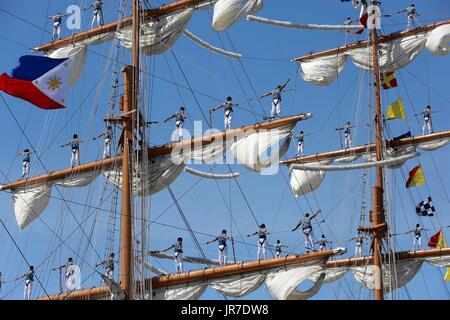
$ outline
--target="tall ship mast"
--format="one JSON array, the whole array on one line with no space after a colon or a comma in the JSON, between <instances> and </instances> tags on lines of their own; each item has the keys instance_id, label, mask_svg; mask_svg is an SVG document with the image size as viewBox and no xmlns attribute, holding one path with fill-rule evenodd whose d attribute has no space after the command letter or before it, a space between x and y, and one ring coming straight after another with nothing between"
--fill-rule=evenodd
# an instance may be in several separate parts
<instances>
[{"instance_id":1,"label":"tall ship mast","mask_svg":"<svg viewBox=\"0 0 450 320\"><path fill-rule=\"evenodd\" d=\"M434 248L409 251L394 251L391 238L398 236L390 223L392 214L386 206L386 171L400 167L420 155L416 150L433 151L450 143L450 130L389 139L384 131L387 121L382 108L382 88L385 83L381 78L406 66L425 48L440 56L449 53L450 20L387 35L380 35L381 10L376 0L366 6L368 40L294 58L290 61L300 64L302 79L317 85L328 85L337 79L347 60L352 59L356 66L372 74L373 106L369 113L373 113L373 123L368 125L374 135L369 137L367 144L307 155L302 154L279 161L287 154L297 124L314 118L310 112L271 117L250 111L258 122L222 130L211 130L192 137L175 139L170 143L152 145L149 127L158 124L149 120L153 111L152 101L147 99L147 77L153 74L146 57L168 52L172 54L207 126L213 128L212 116L218 107L209 110L209 119L204 113L172 47L182 34L205 49L229 59L242 59L241 53L214 46L187 30L187 24L195 12L213 8L213 30L224 31L245 17L249 20L283 26L351 32L363 29L361 25L301 25L254 16L263 6L263 0L236 1L182 0L150 9L146 1L132 0L130 16L125 15L127 1L120 1L120 19L34 48L34 55L44 53L46 58L71 61L70 84L74 85L78 80L94 45L112 42L115 68L112 73L111 105L102 119L109 128L114 127L117 138L115 152L97 160L51 171L39 157L39 153L33 146L32 151L43 165L44 173L36 175L24 174L21 179L0 184L0 191L12 194L15 218L20 231L36 224L54 198L61 199L88 248L96 250L92 242L93 228L88 235L83 227L90 216L77 217L71 208L72 202L63 189L89 187L102 174L105 185L98 205L85 207L96 212L102 209L103 200L112 197L107 233L107 252L102 256L96 252L97 257L106 259L97 265L69 247L69 251L82 261L85 269L92 269L91 277L101 278L101 285L85 286L75 280L79 267L65 264L53 269L66 270L64 290L60 276L60 292L50 292L45 289L44 278L48 280L48 264L41 264L34 274L41 287L35 297L42 300L103 299L156 299L160 300L199 299L209 287L221 297L245 297L265 285L273 299L303 300L311 298L320 292L324 284L342 280L350 270L358 283L372 291L374 299L381 300L390 292L405 285L418 273L424 262L443 268L450 267L450 253L440 229ZM265 227L255 214L240 183L240 174L230 165L229 160L251 172L266 172L278 165L289 167L290 179L289 186L294 196L306 198L311 192L317 204L315 193L328 172L374 170L374 184L371 190L370 225L362 218L356 231L369 239L369 254L345 258L348 241L345 246L320 244L321 250L300 251L297 246L286 255L265 258L255 260L246 261L235 256L235 240L246 246L245 236L226 238L234 260L224 263L207 258L171 186L183 172L216 183L222 196L218 181L225 180L230 184L230 221L236 218L231 213L231 182L236 182L236 188L259 228L259 241ZM156 267L162 261L175 258L164 250L155 250L150 225L156 221L151 219L149 198L166 189L199 255L183 257L185 263L201 264L205 267L171 273ZM313 216L318 222L312 220L314 230L327 221L320 209ZM124 58L122 48L131 50L131 64L118 62ZM237 104L259 104L263 96L257 96ZM62 234L54 233L63 246L73 233L64 238ZM207 171L195 170L189 163L202 164ZM267 249L270 257L276 251L270 242ZM216 173L215 167L228 169L229 173ZM98 271L110 261L106 274ZM117 229L120 233L118 245L114 244ZM305 225L309 213L295 229ZM114 263L120 271L113 277ZM17 94L7 88L2 90L12 95ZM248 81L252 82L240 62ZM279 88L281 93L289 81ZM371 182L364 178L365 185ZM366 213L362 205L362 216Z\"/></svg>"}]
</instances>

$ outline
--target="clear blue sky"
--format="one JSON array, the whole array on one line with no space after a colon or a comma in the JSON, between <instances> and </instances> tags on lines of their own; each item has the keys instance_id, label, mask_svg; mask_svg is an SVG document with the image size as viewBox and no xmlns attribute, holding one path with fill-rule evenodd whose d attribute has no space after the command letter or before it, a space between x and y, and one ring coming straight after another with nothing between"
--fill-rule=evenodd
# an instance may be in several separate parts
<instances>
[{"instance_id":1,"label":"clear blue sky","mask_svg":"<svg viewBox=\"0 0 450 320\"><path fill-rule=\"evenodd\" d=\"M349 120L357 125L353 133L353 144L366 144L367 94L358 103L361 73L349 62L337 82L327 87L314 86L303 81L297 73L297 65L289 60L293 57L343 44L344 34L334 31L293 30L242 21L225 32L217 33L211 29L212 11L196 12L188 27L191 32L217 46L242 53L241 63L209 52L182 36L174 47L174 52L192 88L200 92L196 97L204 112L229 95L250 111L244 100L266 92L290 77L289 91L283 95L283 114L313 112L313 119L300 123L295 129L313 133L305 141L306 154L338 149L339 138L334 129ZM1 168L0 183L15 180L20 176L21 160L15 153L29 146L29 140L45 164L45 169L34 160L31 173L37 174L69 166L70 150L60 148L76 131L85 142L81 149L82 163L101 157L101 142L91 140L103 130L103 118L109 107L111 73L101 79L101 75L109 66L110 43L92 47L84 72L71 93L68 108L57 111L47 111L36 108L21 100L2 94L24 131L26 138L1 100L0 130L2 138ZM352 254L355 244L346 242L356 233L362 200L361 185L361 172L338 172L328 174L320 189L304 198L294 199L288 187L289 172L285 167L275 176L262 176L235 165L232 169L240 172L239 182L257 219L275 233L268 238L272 244L278 239L290 246L289 252L303 252L303 235L299 232L288 232L307 211L321 209L326 222L316 227L316 238L323 232L337 246L346 246ZM389 172L389 207L395 232L402 233L419 223L430 229L424 242L442 226L450 225L449 180L448 166L450 155L448 147L412 160L401 169ZM241 239L239 235L256 231L257 226L235 182L203 180L194 186L198 178L183 173L171 187L177 196L191 189L179 202L194 230L215 236L223 228L231 230L236 238L248 244L236 244L237 260L250 260L256 257L256 238ZM41 218L22 231L16 226L10 193L0 193L0 217L29 262L39 267L38 274L49 293L58 292L58 274L47 270L74 255L64 245L48 259L44 259L61 243L58 237L65 238L77 227L72 214L79 220L93 211L71 203L71 213L62 201L53 198ZM0 72L9 72L15 67L20 56L30 53L27 49L50 40L51 23L45 16L66 10L69 4L86 5L89 1L48 0L32 1L2 1L0 15ZM448 90L450 63L449 57L436 57L425 50L417 59L399 73L399 88L382 93L384 107L399 97L403 98L408 116L418 112L430 102L438 112L434 117L435 130L449 129L450 96ZM191 120L201 120L201 113L172 55L168 53L145 59L151 85L146 93L151 120L157 121L176 111L180 104L185 104ZM264 9L257 15L277 19L303 23L340 24L348 17L357 18L359 11L338 0L312 1L280 0L266 0ZM99 262L95 250L102 257L106 254L105 245L108 214L102 211L90 217L83 230L91 237L91 245L78 229L65 244L84 257L83 274L86 278L93 271L87 266ZM443 283L438 269L425 265L415 278L403 289L397 290L396 299L449 299L448 286ZM0 270L8 281L27 270L26 263L6 232L0 228ZM350 273L344 279L331 285L325 285L315 299L371 299L371 292L360 287ZM151 198L151 218L162 224L185 228L168 192L164 190ZM152 223L150 248L157 249L168 247L179 235L185 239L185 255L198 255L188 232ZM450 18L450 2L441 0L415 1L421 25ZM383 1L385 14L394 13L391 17L383 20L383 34L406 28L406 17L394 14L409 5L411 1ZM92 186L81 190L62 190L64 197L72 201L96 205L104 187L103 179L99 178ZM409 191L404 188L405 174L421 161L428 184ZM411 129L413 134L421 134L421 122L412 117L406 121L397 120L389 122L389 129L396 135ZM433 197L439 217L418 219L414 206L429 195ZM149 133L151 144L162 144L169 140L173 124L154 126ZM3 287L1 297L7 299L22 298L23 283L11 281ZM255 123L255 115L237 109L233 126ZM117 19L118 1L105 0L105 22ZM217 245L203 245L211 237L197 234L207 256L216 259ZM412 236L399 236L395 238L395 250L411 249ZM270 98L259 104L253 102L251 106L258 114L270 112ZM268 291L264 287L244 298L255 299L270 299ZM173 261L159 261L154 264L169 271L174 271ZM89 10L83 17L82 28L89 28L91 18ZM99 277L95 276L84 284L88 287L101 284ZM209 288L203 298L215 299L222 298ZM216 113L213 122L222 128L222 113ZM230 213L225 204L231 204L231 212L237 224L230 225ZM227 172L227 166L217 166L214 172ZM35 295L44 293L35 281ZM295 146L291 146L287 156L295 155ZM71 31L63 27L62 36L70 35ZM111 205L108 200L101 208L108 210ZM152 6L160 5L159 1L149 1ZM127 53L122 60L130 61ZM53 196L61 197L54 189ZM3 11L19 16L13 17Z\"/></svg>"}]
</instances>

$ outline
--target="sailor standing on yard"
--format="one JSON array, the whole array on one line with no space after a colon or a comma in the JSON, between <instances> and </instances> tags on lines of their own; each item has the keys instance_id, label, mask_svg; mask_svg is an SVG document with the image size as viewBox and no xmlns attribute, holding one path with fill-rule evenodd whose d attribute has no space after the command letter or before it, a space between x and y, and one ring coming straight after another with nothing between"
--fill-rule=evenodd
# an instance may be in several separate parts
<instances>
[{"instance_id":1,"label":"sailor standing on yard","mask_svg":"<svg viewBox=\"0 0 450 320\"><path fill-rule=\"evenodd\" d=\"M346 149L351 148L352 144L351 136L351 132L350 129L356 127L352 125L351 125L350 121L347 121L345 126L341 128L336 128L336 130L344 130L345 146Z\"/></svg>"},{"instance_id":2,"label":"sailor standing on yard","mask_svg":"<svg viewBox=\"0 0 450 320\"><path fill-rule=\"evenodd\" d=\"M282 85L279 85L273 90L261 96L260 98L263 98L267 96L272 96L272 104L271 115L272 119L276 117L280 118L281 116L281 92L283 91L290 79L286 79L288 80Z\"/></svg>"},{"instance_id":3,"label":"sailor standing on yard","mask_svg":"<svg viewBox=\"0 0 450 320\"><path fill-rule=\"evenodd\" d=\"M423 249L422 246L422 240L421 242L422 235L422 231L427 231L429 230L422 227L421 228L419 224L416 224L416 228L405 233L406 234L410 233L414 233L413 243L413 247L412 251L415 252L416 250L416 245L418 245L418 249Z\"/></svg>"},{"instance_id":4,"label":"sailor standing on yard","mask_svg":"<svg viewBox=\"0 0 450 320\"><path fill-rule=\"evenodd\" d=\"M56 41L55 40L60 38L61 28L62 18L68 15L69 14L63 14L60 12L56 15L52 16L48 16L48 19L51 19L53 22L53 33L52 42Z\"/></svg>"},{"instance_id":5,"label":"sailor standing on yard","mask_svg":"<svg viewBox=\"0 0 450 320\"><path fill-rule=\"evenodd\" d=\"M247 237L258 235L258 246L257 257L259 261L261 256L261 250L263 255L263 259L266 259L267 241L267 236L269 233L267 229L266 228L265 224L261 224L259 227L259 230L251 234L248 234Z\"/></svg>"},{"instance_id":6,"label":"sailor standing on yard","mask_svg":"<svg viewBox=\"0 0 450 320\"><path fill-rule=\"evenodd\" d=\"M103 159L106 159L111 157L111 143L113 135L113 131L111 126L108 125L104 133L101 134L96 137L93 138L93 140L95 140L103 136L104 138L104 142Z\"/></svg>"},{"instance_id":7,"label":"sailor standing on yard","mask_svg":"<svg viewBox=\"0 0 450 320\"><path fill-rule=\"evenodd\" d=\"M415 17L420 15L417 12L414 4L412 4L404 10L398 12L399 14L402 13L406 12L407 14L408 19L407 24L407 30L412 30L410 29L415 28Z\"/></svg>"},{"instance_id":8,"label":"sailor standing on yard","mask_svg":"<svg viewBox=\"0 0 450 320\"><path fill-rule=\"evenodd\" d=\"M80 156L79 147L80 143L83 143L83 141L79 140L77 134L74 134L72 140L66 144L62 145L61 147L71 146L71 165L72 167L81 165L80 164Z\"/></svg>"},{"instance_id":9,"label":"sailor standing on yard","mask_svg":"<svg viewBox=\"0 0 450 320\"><path fill-rule=\"evenodd\" d=\"M15 280L18 280L22 278L25 278L24 295L24 300L31 300L32 286L34 279L34 266L30 266L29 269L29 271L25 273L21 276L16 278Z\"/></svg>"},{"instance_id":10,"label":"sailor standing on yard","mask_svg":"<svg viewBox=\"0 0 450 320\"><path fill-rule=\"evenodd\" d=\"M355 257L357 256L361 256L362 254L362 248L363 240L365 239L363 233L360 231L359 230L356 236L356 237L350 239L349 241L354 240L356 240L355 251Z\"/></svg>"},{"instance_id":11,"label":"sailor standing on yard","mask_svg":"<svg viewBox=\"0 0 450 320\"><path fill-rule=\"evenodd\" d=\"M113 280L114 274L114 265L116 261L114 260L115 254L113 253L111 253L108 258L100 263L95 265L95 267L99 267L99 266L103 265L106 267L105 274L109 279Z\"/></svg>"},{"instance_id":12,"label":"sailor standing on yard","mask_svg":"<svg viewBox=\"0 0 450 320\"><path fill-rule=\"evenodd\" d=\"M173 248L174 250L174 255L176 268L176 272L179 273L183 272L183 255L182 242L182 238L180 237L178 237L176 242L166 249L158 252L164 252L169 250Z\"/></svg>"},{"instance_id":13,"label":"sailor standing on yard","mask_svg":"<svg viewBox=\"0 0 450 320\"><path fill-rule=\"evenodd\" d=\"M22 170L22 174L21 179L22 179L29 176L30 168L30 155L34 152L32 152L28 149L24 149L23 152L18 152L17 154L23 157Z\"/></svg>"},{"instance_id":14,"label":"sailor standing on yard","mask_svg":"<svg viewBox=\"0 0 450 320\"><path fill-rule=\"evenodd\" d=\"M184 106L181 106L178 112L172 115L163 121L166 122L174 117L176 121L176 130L178 134L178 141L182 141L183 139L183 125L186 118L187 118L186 115Z\"/></svg>"},{"instance_id":15,"label":"sailor standing on yard","mask_svg":"<svg viewBox=\"0 0 450 320\"><path fill-rule=\"evenodd\" d=\"M213 112L220 109L220 108L224 108L224 126L225 130L227 130L231 129L232 124L233 106L239 105L232 102L232 97L228 96L225 103L222 104L217 107L212 109Z\"/></svg>"},{"instance_id":16,"label":"sailor standing on yard","mask_svg":"<svg viewBox=\"0 0 450 320\"><path fill-rule=\"evenodd\" d=\"M309 135L311 134L305 134L304 131L300 131L296 138L298 140L297 147L297 153L296 157L303 157L304 155L304 137Z\"/></svg>"},{"instance_id":17,"label":"sailor standing on yard","mask_svg":"<svg viewBox=\"0 0 450 320\"><path fill-rule=\"evenodd\" d=\"M333 241L329 241L324 237L326 236L322 234L321 238L317 241L316 240L315 244L319 244L319 251L323 251L325 248L327 243L331 244L332 242Z\"/></svg>"},{"instance_id":18,"label":"sailor standing on yard","mask_svg":"<svg viewBox=\"0 0 450 320\"><path fill-rule=\"evenodd\" d=\"M432 122L431 113L432 115L432 110L430 105L429 105L418 115L423 114L424 124L422 129L423 133L424 136L425 134L425 130L427 127L428 133L428 134L433 133Z\"/></svg>"},{"instance_id":19,"label":"sailor standing on yard","mask_svg":"<svg viewBox=\"0 0 450 320\"><path fill-rule=\"evenodd\" d=\"M223 229L220 235L212 240L206 242L206 244L209 244L213 242L218 241L218 247L219 265L222 266L227 264L227 245L226 240L230 238L227 235L227 230Z\"/></svg>"},{"instance_id":20,"label":"sailor standing on yard","mask_svg":"<svg viewBox=\"0 0 450 320\"><path fill-rule=\"evenodd\" d=\"M282 247L284 247L288 248L288 246L286 245L281 244L280 240L277 240L276 244L273 246L275 249L275 254L276 258L281 258L282 251Z\"/></svg>"},{"instance_id":21,"label":"sailor standing on yard","mask_svg":"<svg viewBox=\"0 0 450 320\"><path fill-rule=\"evenodd\" d=\"M86 10L90 8L93 8L93 19L91 23L91 29L93 28L95 20L97 20L97 26L103 26L104 22L103 23L102 6L103 4L101 0L98 0L96 1L86 8L83 10Z\"/></svg>"},{"instance_id":22,"label":"sailor standing on yard","mask_svg":"<svg viewBox=\"0 0 450 320\"><path fill-rule=\"evenodd\" d=\"M311 222L311 220L315 218L321 211L322 210L318 210L318 211L311 215L311 217L309 213L306 213L305 217L301 219L299 223L297 225L292 231L296 231L300 226L302 226L302 230L305 236L305 247L307 251L308 254L310 249L311 250L315 250L313 235L313 230Z\"/></svg>"}]
</instances>

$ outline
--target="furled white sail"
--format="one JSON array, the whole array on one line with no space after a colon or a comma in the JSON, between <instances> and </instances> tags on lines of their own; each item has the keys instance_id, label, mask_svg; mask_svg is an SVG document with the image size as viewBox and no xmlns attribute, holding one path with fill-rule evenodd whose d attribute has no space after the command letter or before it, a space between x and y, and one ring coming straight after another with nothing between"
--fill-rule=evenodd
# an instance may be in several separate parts
<instances>
[{"instance_id":1,"label":"furled white sail","mask_svg":"<svg viewBox=\"0 0 450 320\"><path fill-rule=\"evenodd\" d=\"M213 281L210 284L210 286L219 292L227 296L238 297L244 296L252 292L260 287L264 282L266 278L266 274L261 272L249 274L243 275L237 275Z\"/></svg>"},{"instance_id":2,"label":"furled white sail","mask_svg":"<svg viewBox=\"0 0 450 320\"><path fill-rule=\"evenodd\" d=\"M226 174L221 174L209 172L206 172L194 169L189 167L184 167L184 171L190 174L209 179L232 179L238 177L240 174L238 172L234 172Z\"/></svg>"},{"instance_id":3,"label":"furled white sail","mask_svg":"<svg viewBox=\"0 0 450 320\"><path fill-rule=\"evenodd\" d=\"M433 151L438 149L446 145L450 142L450 139L448 138L441 138L443 139L435 140L436 141L423 142L416 145L417 147L418 148L427 151Z\"/></svg>"},{"instance_id":4,"label":"furled white sail","mask_svg":"<svg viewBox=\"0 0 450 320\"><path fill-rule=\"evenodd\" d=\"M325 177L325 171L313 171L295 168L295 164L290 166L291 177L290 180L291 189L296 197L302 196L317 189L321 184ZM322 165L326 165L331 164L332 160L323 161L312 163L308 163L308 165L315 165L313 164Z\"/></svg>"},{"instance_id":5,"label":"furled white sail","mask_svg":"<svg viewBox=\"0 0 450 320\"><path fill-rule=\"evenodd\" d=\"M424 260L401 260L389 265L383 263L382 270L382 280L384 289L387 293L403 286L413 279L422 266ZM374 289L374 265L367 265L365 266L355 266L351 267L355 279L365 287L372 290Z\"/></svg>"},{"instance_id":6,"label":"furled white sail","mask_svg":"<svg viewBox=\"0 0 450 320\"><path fill-rule=\"evenodd\" d=\"M262 9L263 5L263 0L219 0L215 3L214 8L212 26L215 31L223 31L230 27L241 19L248 14L252 14Z\"/></svg>"},{"instance_id":7,"label":"furled white sail","mask_svg":"<svg viewBox=\"0 0 450 320\"><path fill-rule=\"evenodd\" d=\"M184 285L174 286L163 288L153 289L153 299L156 300L195 300L199 299L206 289L207 285L201 283L199 284L193 284L189 283Z\"/></svg>"},{"instance_id":8,"label":"furled white sail","mask_svg":"<svg viewBox=\"0 0 450 320\"><path fill-rule=\"evenodd\" d=\"M26 187L14 190L12 194L14 203L14 208L16 220L18 225L20 229L23 229L39 216L45 209L48 205L51 194L51 185L42 184L37 186Z\"/></svg>"},{"instance_id":9,"label":"furled white sail","mask_svg":"<svg viewBox=\"0 0 450 320\"><path fill-rule=\"evenodd\" d=\"M201 39L187 30L184 30L183 33L184 35L201 46L209 50L225 56L227 56L235 59L239 59L243 56L241 54L229 51L224 50L213 46L205 41Z\"/></svg>"},{"instance_id":10,"label":"furled white sail","mask_svg":"<svg viewBox=\"0 0 450 320\"><path fill-rule=\"evenodd\" d=\"M309 279L312 281L317 282L322 274L324 274L324 283L329 283L340 280L349 270L349 268L347 267L336 267L332 268L326 268L312 275Z\"/></svg>"},{"instance_id":11,"label":"furled white sail","mask_svg":"<svg viewBox=\"0 0 450 320\"><path fill-rule=\"evenodd\" d=\"M176 180L175 179L183 172L184 167L184 163L179 164L175 164L169 156L162 156L150 160L147 166L145 168L142 164L138 165L138 169L133 172L133 193L140 196L147 196L152 195L164 189ZM104 172L104 175L108 182L121 188L122 178L121 166Z\"/></svg>"},{"instance_id":12,"label":"furled white sail","mask_svg":"<svg viewBox=\"0 0 450 320\"><path fill-rule=\"evenodd\" d=\"M425 45L428 50L434 54L439 56L446 55L450 53L450 25L444 25L436 28L429 33L427 40Z\"/></svg>"},{"instance_id":13,"label":"furled white sail","mask_svg":"<svg viewBox=\"0 0 450 320\"><path fill-rule=\"evenodd\" d=\"M56 181L55 184L64 187L68 188L81 187L85 186L93 182L97 177L100 173L99 171L92 171L94 172L90 172L79 174L74 174L74 175L63 180Z\"/></svg>"},{"instance_id":14,"label":"furled white sail","mask_svg":"<svg viewBox=\"0 0 450 320\"><path fill-rule=\"evenodd\" d=\"M443 256L432 257L428 257L424 259L427 262L437 267L450 267L450 256L443 255Z\"/></svg>"},{"instance_id":15,"label":"furled white sail","mask_svg":"<svg viewBox=\"0 0 450 320\"><path fill-rule=\"evenodd\" d=\"M268 275L266 279L266 284L271 295L278 300L287 300L293 298L292 294L299 296L299 290L296 295L295 292L298 286L303 282L307 280L314 274L323 269L323 260L315 260L297 267L292 267L273 272ZM304 292L306 298L310 297L307 291L312 290L317 293L317 288L313 286L312 288Z\"/></svg>"},{"instance_id":16,"label":"furled white sail","mask_svg":"<svg viewBox=\"0 0 450 320\"><path fill-rule=\"evenodd\" d=\"M193 14L193 9L187 9L179 12L145 22L141 25L140 44L142 51L145 55L153 55L162 53L171 47L176 42L183 32ZM119 39L122 46L128 49L132 49L132 27L128 26L117 31L115 36Z\"/></svg>"},{"instance_id":17,"label":"furled white sail","mask_svg":"<svg viewBox=\"0 0 450 320\"><path fill-rule=\"evenodd\" d=\"M302 77L305 81L310 82L317 85L328 85L332 83L337 77L344 67L347 60L347 55L343 54L339 54L337 55L321 57L314 59L308 60L301 63L301 67L299 71Z\"/></svg>"},{"instance_id":18,"label":"furled white sail","mask_svg":"<svg viewBox=\"0 0 450 320\"><path fill-rule=\"evenodd\" d=\"M379 44L379 62L380 72L392 72L400 69L412 62L425 47L435 55L445 55L449 53L450 25L442 25L430 31L420 32L410 35L386 41ZM343 70L347 57L350 57L353 63L359 68L365 70L369 70L373 69L372 54L372 49L369 44L368 46L352 49L348 49L342 48L342 50L315 58L305 59L300 62L301 69L300 74L305 81L318 85L329 85L334 81L339 73Z\"/></svg>"}]
</instances>

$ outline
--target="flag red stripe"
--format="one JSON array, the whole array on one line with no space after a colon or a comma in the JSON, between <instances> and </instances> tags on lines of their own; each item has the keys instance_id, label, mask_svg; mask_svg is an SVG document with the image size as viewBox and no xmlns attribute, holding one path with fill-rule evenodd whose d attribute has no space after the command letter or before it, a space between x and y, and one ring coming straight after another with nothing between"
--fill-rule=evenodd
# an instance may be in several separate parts
<instances>
[{"instance_id":1,"label":"flag red stripe","mask_svg":"<svg viewBox=\"0 0 450 320\"><path fill-rule=\"evenodd\" d=\"M40 91L32 82L24 80L17 79L9 77L5 72L4 74L0 75L0 89L8 94L25 100L43 109L49 110L56 109L60 109L65 107L58 103Z\"/></svg>"},{"instance_id":2,"label":"flag red stripe","mask_svg":"<svg viewBox=\"0 0 450 320\"><path fill-rule=\"evenodd\" d=\"M409 187L410 184L416 174L416 173L420 167L420 165L417 166L410 171L409 176L409 177L406 183L406 187Z\"/></svg>"},{"instance_id":3,"label":"flag red stripe","mask_svg":"<svg viewBox=\"0 0 450 320\"><path fill-rule=\"evenodd\" d=\"M430 238L428 244L429 247L436 248L438 244L439 240L442 230L439 230L436 234L431 237Z\"/></svg>"}]
</instances>

